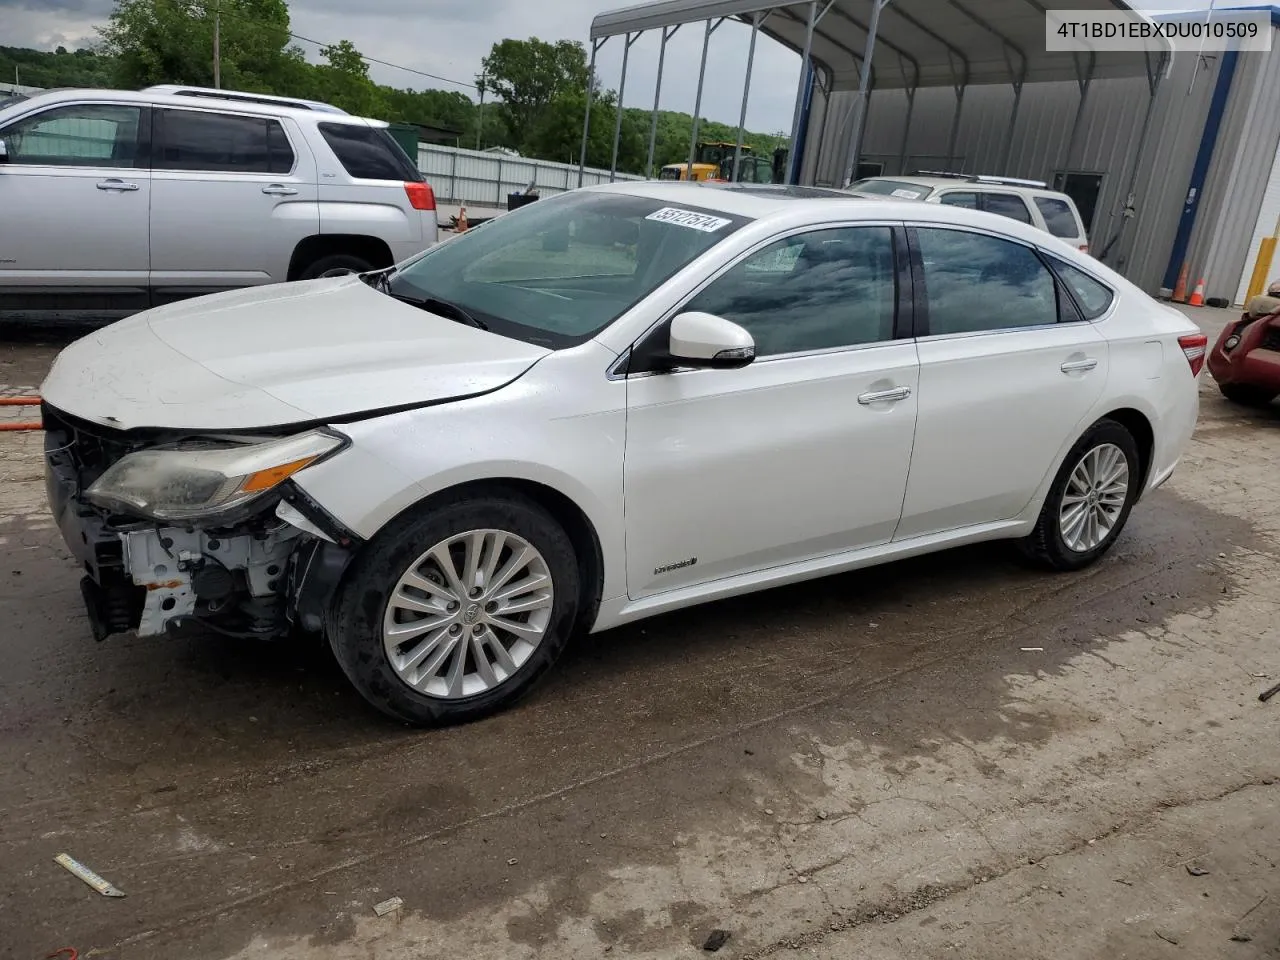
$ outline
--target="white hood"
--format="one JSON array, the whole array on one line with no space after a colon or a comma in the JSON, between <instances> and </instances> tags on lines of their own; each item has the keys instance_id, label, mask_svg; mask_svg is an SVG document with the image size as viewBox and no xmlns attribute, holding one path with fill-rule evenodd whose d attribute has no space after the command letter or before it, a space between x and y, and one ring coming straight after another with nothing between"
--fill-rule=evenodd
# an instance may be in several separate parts
<instances>
[{"instance_id":1,"label":"white hood","mask_svg":"<svg viewBox=\"0 0 1280 960\"><path fill-rule=\"evenodd\" d=\"M55 408L82 419L122 429L149 427L225 430L248 429L330 419L381 409L459 398L492 390L513 381L549 351L545 348L482 331L392 299L352 276L228 292L158 308L112 325L72 344L59 355L42 388L42 397Z\"/></svg>"}]
</instances>

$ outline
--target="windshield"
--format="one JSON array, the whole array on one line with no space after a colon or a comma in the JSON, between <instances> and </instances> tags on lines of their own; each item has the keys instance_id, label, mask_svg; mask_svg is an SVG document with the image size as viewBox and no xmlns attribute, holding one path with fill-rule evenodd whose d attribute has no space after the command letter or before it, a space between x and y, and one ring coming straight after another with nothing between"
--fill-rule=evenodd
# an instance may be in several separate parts
<instances>
[{"instance_id":1,"label":"windshield","mask_svg":"<svg viewBox=\"0 0 1280 960\"><path fill-rule=\"evenodd\" d=\"M443 301L498 333L553 348L562 348L586 341L627 311L672 275L745 224L744 218L622 194L578 191L530 204L438 245L394 274L385 289L401 299Z\"/></svg>"},{"instance_id":2,"label":"windshield","mask_svg":"<svg viewBox=\"0 0 1280 960\"><path fill-rule=\"evenodd\" d=\"M855 182L849 187L849 191L912 200L920 200L925 198L932 189L928 186L910 182L886 179L872 178Z\"/></svg>"}]
</instances>

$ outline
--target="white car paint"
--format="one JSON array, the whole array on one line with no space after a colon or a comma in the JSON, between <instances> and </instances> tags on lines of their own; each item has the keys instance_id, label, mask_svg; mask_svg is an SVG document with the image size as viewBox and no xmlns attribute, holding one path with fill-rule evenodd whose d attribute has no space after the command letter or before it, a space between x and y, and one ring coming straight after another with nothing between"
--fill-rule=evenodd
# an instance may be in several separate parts
<instances>
[{"instance_id":1,"label":"white car paint","mask_svg":"<svg viewBox=\"0 0 1280 960\"><path fill-rule=\"evenodd\" d=\"M604 572L594 630L696 603L964 543L1029 534L1065 453L1089 424L1121 408L1147 417L1155 439L1147 490L1171 473L1197 420L1198 390L1177 338L1199 331L1094 259L1030 226L958 208L889 200L797 199L672 183L627 183L592 189L753 219L684 268L587 342L554 351L436 318L349 279L223 295L151 312L72 346L58 361L43 389L47 402L67 413L104 424L241 430L329 418L351 446L292 478L316 502L358 536L372 537L423 498L473 480L511 478L542 484L578 506L596 533ZM914 222L989 232L1051 253L1108 284L1117 296L1109 312L1095 321L975 335L911 339L758 360L740 369L621 375L616 364L627 349L743 254L798 229L844 224ZM362 417L357 413L468 394L467 398Z\"/></svg>"},{"instance_id":2,"label":"white car paint","mask_svg":"<svg viewBox=\"0 0 1280 960\"><path fill-rule=\"evenodd\" d=\"M233 424L253 428L342 417L377 409L448 400L493 390L513 380L550 351L534 345L484 333L390 299L352 276L225 292L165 306L132 317L74 343L58 356L44 389L44 398L59 409L81 411L84 419L126 430L139 426L227 429Z\"/></svg>"}]
</instances>

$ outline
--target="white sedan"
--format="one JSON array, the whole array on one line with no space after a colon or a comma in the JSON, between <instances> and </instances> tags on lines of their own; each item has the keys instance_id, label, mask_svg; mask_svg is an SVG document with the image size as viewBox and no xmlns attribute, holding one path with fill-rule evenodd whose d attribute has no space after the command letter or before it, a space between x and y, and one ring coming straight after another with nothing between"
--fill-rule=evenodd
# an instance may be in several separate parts
<instances>
[{"instance_id":1,"label":"white sedan","mask_svg":"<svg viewBox=\"0 0 1280 960\"><path fill-rule=\"evenodd\" d=\"M295 628L323 632L351 682L381 711L417 725L474 719L512 703L551 667L576 628L597 631L681 607L976 541L1010 538L1047 567L1072 571L1094 562L1115 543L1134 504L1171 474L1195 426L1206 341L1195 326L1092 258L1026 224L966 209L784 188L629 182L552 197L494 220L387 272L238 291L156 308L82 339L62 352L44 385L50 506L85 573L82 585L94 632L158 635L189 621L235 636L271 638Z\"/></svg>"}]
</instances>

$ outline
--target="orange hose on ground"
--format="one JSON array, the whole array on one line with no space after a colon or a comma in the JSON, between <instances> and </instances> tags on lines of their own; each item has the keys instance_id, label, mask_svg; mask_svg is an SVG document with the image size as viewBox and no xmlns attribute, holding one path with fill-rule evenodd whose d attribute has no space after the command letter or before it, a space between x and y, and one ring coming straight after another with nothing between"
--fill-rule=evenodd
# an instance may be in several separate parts
<instances>
[{"instance_id":1,"label":"orange hose on ground","mask_svg":"<svg viewBox=\"0 0 1280 960\"><path fill-rule=\"evenodd\" d=\"M39 405L42 400L38 397L0 397L0 406L28 406Z\"/></svg>"},{"instance_id":2,"label":"orange hose on ground","mask_svg":"<svg viewBox=\"0 0 1280 960\"><path fill-rule=\"evenodd\" d=\"M17 422L13 423L0 423L0 432L9 431L35 431L42 430L43 426L42 422Z\"/></svg>"}]
</instances>

